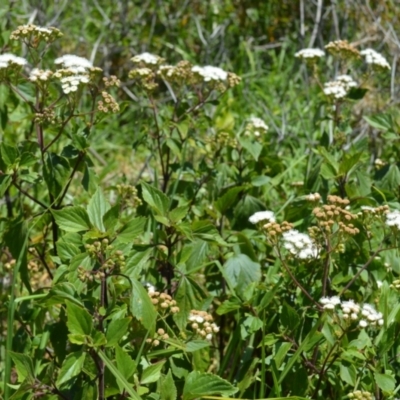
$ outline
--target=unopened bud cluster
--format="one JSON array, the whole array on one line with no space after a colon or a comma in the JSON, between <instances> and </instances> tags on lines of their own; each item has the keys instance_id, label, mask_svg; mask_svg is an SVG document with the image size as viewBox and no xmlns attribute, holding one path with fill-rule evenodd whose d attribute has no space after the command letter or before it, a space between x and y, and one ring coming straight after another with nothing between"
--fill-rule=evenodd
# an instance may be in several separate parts
<instances>
[{"instance_id":1,"label":"unopened bud cluster","mask_svg":"<svg viewBox=\"0 0 400 400\"><path fill-rule=\"evenodd\" d=\"M338 40L328 43L325 47L325 49L330 53L336 56L340 57L344 59L356 59L360 58L360 53L353 45L349 44L347 40Z\"/></svg>"},{"instance_id":2,"label":"unopened bud cluster","mask_svg":"<svg viewBox=\"0 0 400 400\"><path fill-rule=\"evenodd\" d=\"M358 390L348 394L348 396L350 399L361 400L372 400L373 398L373 394L367 391L362 391Z\"/></svg>"},{"instance_id":3,"label":"unopened bud cluster","mask_svg":"<svg viewBox=\"0 0 400 400\"><path fill-rule=\"evenodd\" d=\"M357 219L357 215L352 213L344 208L349 204L349 200L341 198L337 196L328 196L328 204L322 206L314 208L313 213L318 221L318 225L322 228L327 232L332 232L332 228L334 224L337 224L341 232L351 235L355 235L359 233L359 229L354 226L351 222Z\"/></svg>"},{"instance_id":4,"label":"unopened bud cluster","mask_svg":"<svg viewBox=\"0 0 400 400\"><path fill-rule=\"evenodd\" d=\"M179 312L180 310L175 300L173 300L171 296L165 293L162 293L153 289L155 288L149 285L148 292L152 303L155 307L159 313L170 313L175 314Z\"/></svg>"},{"instance_id":5,"label":"unopened bud cluster","mask_svg":"<svg viewBox=\"0 0 400 400\"><path fill-rule=\"evenodd\" d=\"M142 204L142 200L138 197L138 193L136 187L131 185L125 184L119 184L115 186L118 192L118 193L121 197L124 204L132 208L136 208L140 206Z\"/></svg>"},{"instance_id":6,"label":"unopened bud cluster","mask_svg":"<svg viewBox=\"0 0 400 400\"><path fill-rule=\"evenodd\" d=\"M385 205L376 207L365 206L361 206L362 214L368 215L372 215L377 216L375 215L381 216L389 212L390 210L389 206Z\"/></svg>"},{"instance_id":7,"label":"unopened bud cluster","mask_svg":"<svg viewBox=\"0 0 400 400\"><path fill-rule=\"evenodd\" d=\"M394 289L398 291L400 291L400 280L394 280L390 286L390 288Z\"/></svg>"},{"instance_id":8,"label":"unopened bud cluster","mask_svg":"<svg viewBox=\"0 0 400 400\"><path fill-rule=\"evenodd\" d=\"M4 268L9 271L13 269L16 263L16 259L12 259L9 261L4 263Z\"/></svg>"},{"instance_id":9,"label":"unopened bud cluster","mask_svg":"<svg viewBox=\"0 0 400 400\"><path fill-rule=\"evenodd\" d=\"M188 320L188 322L195 333L201 337L208 340L212 340L213 334L218 333L220 328L214 323L212 315L204 311L195 310L191 310Z\"/></svg>"},{"instance_id":10,"label":"unopened bud cluster","mask_svg":"<svg viewBox=\"0 0 400 400\"><path fill-rule=\"evenodd\" d=\"M155 337L146 339L146 343L152 344L150 345L153 347L157 347L160 343L161 340L165 340L169 339L169 335L166 333L164 329L160 328L159 328L156 333Z\"/></svg>"},{"instance_id":11,"label":"unopened bud cluster","mask_svg":"<svg viewBox=\"0 0 400 400\"><path fill-rule=\"evenodd\" d=\"M237 140L233 137L227 132L223 131L221 131L216 134L215 139L211 137L207 140L212 144L216 142L220 147L229 147L236 148L237 146Z\"/></svg>"},{"instance_id":12,"label":"unopened bud cluster","mask_svg":"<svg viewBox=\"0 0 400 400\"><path fill-rule=\"evenodd\" d=\"M113 251L113 246L109 244L109 239L105 238L101 241L96 241L91 244L86 244L85 247L90 256L95 259L101 264L99 270L109 274L114 271L119 271L125 267L125 257L121 250ZM110 256L105 256L107 252Z\"/></svg>"},{"instance_id":13,"label":"unopened bud cluster","mask_svg":"<svg viewBox=\"0 0 400 400\"><path fill-rule=\"evenodd\" d=\"M52 42L58 38L63 36L60 30L54 27L42 27L31 24L19 26L15 31L13 31L10 36L10 39L17 40L21 40L33 47L37 47L40 41L42 40L48 43Z\"/></svg>"},{"instance_id":14,"label":"unopened bud cluster","mask_svg":"<svg viewBox=\"0 0 400 400\"><path fill-rule=\"evenodd\" d=\"M105 91L102 91L101 94L103 100L99 100L97 105L98 111L105 113L116 113L120 111L119 105L114 98L114 97Z\"/></svg>"},{"instance_id":15,"label":"unopened bud cluster","mask_svg":"<svg viewBox=\"0 0 400 400\"><path fill-rule=\"evenodd\" d=\"M104 85L106 88L115 87L119 87L120 85L120 81L116 76L112 75L109 77L103 77L103 81Z\"/></svg>"},{"instance_id":16,"label":"unopened bud cluster","mask_svg":"<svg viewBox=\"0 0 400 400\"><path fill-rule=\"evenodd\" d=\"M53 109L46 108L40 113L35 113L34 119L34 123L35 122L41 125L46 124L54 124L58 121L57 120L55 113Z\"/></svg>"},{"instance_id":17,"label":"unopened bud cluster","mask_svg":"<svg viewBox=\"0 0 400 400\"><path fill-rule=\"evenodd\" d=\"M308 195L306 195L305 199L310 202L315 202L317 203L321 201L321 195L318 193L312 193Z\"/></svg>"},{"instance_id":18,"label":"unopened bud cluster","mask_svg":"<svg viewBox=\"0 0 400 400\"><path fill-rule=\"evenodd\" d=\"M79 266L77 270L78 278L80 280L83 282L93 282L96 280L101 281L99 280L103 280L106 276L106 273L103 271L99 269L100 270L88 270L83 267L84 266Z\"/></svg>"},{"instance_id":19,"label":"unopened bud cluster","mask_svg":"<svg viewBox=\"0 0 400 400\"><path fill-rule=\"evenodd\" d=\"M293 229L293 224L286 221L284 221L280 224L276 222L268 222L267 224L263 225L263 228L268 235L272 237L279 236L286 232L287 232Z\"/></svg>"}]
</instances>

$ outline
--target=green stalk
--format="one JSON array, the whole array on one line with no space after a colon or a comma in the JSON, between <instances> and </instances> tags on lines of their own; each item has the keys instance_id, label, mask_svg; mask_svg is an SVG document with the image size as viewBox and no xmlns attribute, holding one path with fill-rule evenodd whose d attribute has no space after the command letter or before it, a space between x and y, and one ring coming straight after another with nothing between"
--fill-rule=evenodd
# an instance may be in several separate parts
<instances>
[{"instance_id":1,"label":"green stalk","mask_svg":"<svg viewBox=\"0 0 400 400\"><path fill-rule=\"evenodd\" d=\"M10 296L9 301L7 321L7 327L6 348L5 359L4 382L4 400L9 400L11 393L11 389L8 384L10 383L11 379L11 371L12 361L10 355L10 351L12 351L12 343L14 335L14 325L15 303L15 289L18 285L19 271L24 258L24 254L26 253L27 245L27 232L25 238L21 247L13 273Z\"/></svg>"}]
</instances>

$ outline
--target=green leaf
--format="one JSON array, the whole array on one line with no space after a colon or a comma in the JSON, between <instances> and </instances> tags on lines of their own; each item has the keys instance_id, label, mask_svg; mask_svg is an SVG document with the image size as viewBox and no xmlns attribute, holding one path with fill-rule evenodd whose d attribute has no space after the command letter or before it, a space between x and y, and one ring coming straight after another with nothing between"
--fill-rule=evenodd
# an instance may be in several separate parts
<instances>
[{"instance_id":1,"label":"green leaf","mask_svg":"<svg viewBox=\"0 0 400 400\"><path fill-rule=\"evenodd\" d=\"M161 381L160 400L176 400L177 398L177 391L173 378L171 371L171 369L170 368L167 374Z\"/></svg>"},{"instance_id":2,"label":"green leaf","mask_svg":"<svg viewBox=\"0 0 400 400\"><path fill-rule=\"evenodd\" d=\"M252 141L251 139L243 137L242 137L238 139L243 148L245 148L254 159L256 161L258 161L258 159L261 153L262 149L262 145L256 141Z\"/></svg>"},{"instance_id":3,"label":"green leaf","mask_svg":"<svg viewBox=\"0 0 400 400\"><path fill-rule=\"evenodd\" d=\"M9 187L11 183L11 176L9 175L0 175L0 197L3 197L6 191Z\"/></svg>"},{"instance_id":4,"label":"green leaf","mask_svg":"<svg viewBox=\"0 0 400 400\"><path fill-rule=\"evenodd\" d=\"M193 352L210 346L210 342L203 340L193 340L188 342L187 342L185 346L185 351L188 352Z\"/></svg>"},{"instance_id":5,"label":"green leaf","mask_svg":"<svg viewBox=\"0 0 400 400\"><path fill-rule=\"evenodd\" d=\"M52 213L59 227L67 232L78 232L91 229L92 227L89 217L86 211L83 207L79 206L74 206L70 207L67 207L61 210L51 210Z\"/></svg>"},{"instance_id":6,"label":"green leaf","mask_svg":"<svg viewBox=\"0 0 400 400\"><path fill-rule=\"evenodd\" d=\"M106 230L103 222L103 218L107 212L111 207L107 201L101 189L99 187L93 196L90 200L87 208L87 212L91 223L100 231L103 232Z\"/></svg>"},{"instance_id":7,"label":"green leaf","mask_svg":"<svg viewBox=\"0 0 400 400\"><path fill-rule=\"evenodd\" d=\"M285 302L284 303L282 308L281 317L280 319L283 326L291 331L293 331L300 323L300 319L295 309Z\"/></svg>"},{"instance_id":8,"label":"green leaf","mask_svg":"<svg viewBox=\"0 0 400 400\"><path fill-rule=\"evenodd\" d=\"M130 243L143 232L148 218L142 217L138 217L132 219L127 223L120 229L118 234L117 239L120 243Z\"/></svg>"},{"instance_id":9,"label":"green leaf","mask_svg":"<svg viewBox=\"0 0 400 400\"><path fill-rule=\"evenodd\" d=\"M216 311L218 315L223 315L233 311L235 311L241 308L241 300L235 297L233 297L228 300L224 301L218 308L217 311Z\"/></svg>"},{"instance_id":10,"label":"green leaf","mask_svg":"<svg viewBox=\"0 0 400 400\"><path fill-rule=\"evenodd\" d=\"M361 100L365 95L368 91L368 89L364 88L351 88L347 94L346 96L348 99L355 100Z\"/></svg>"},{"instance_id":11,"label":"green leaf","mask_svg":"<svg viewBox=\"0 0 400 400\"><path fill-rule=\"evenodd\" d=\"M189 209L189 205L183 205L185 206L180 206L176 208L169 212L169 218L172 223L176 223L183 219L187 214Z\"/></svg>"},{"instance_id":12,"label":"green leaf","mask_svg":"<svg viewBox=\"0 0 400 400\"><path fill-rule=\"evenodd\" d=\"M239 194L243 192L245 188L244 186L240 186L238 187L234 187L230 189L223 195L214 203L215 208L222 214L223 214L229 209L230 209L236 200Z\"/></svg>"},{"instance_id":13,"label":"green leaf","mask_svg":"<svg viewBox=\"0 0 400 400\"><path fill-rule=\"evenodd\" d=\"M118 370L123 376L128 381L132 379L137 367L135 362L126 351L123 350L120 346L116 345L115 347L116 353L116 363Z\"/></svg>"},{"instance_id":14,"label":"green leaf","mask_svg":"<svg viewBox=\"0 0 400 400\"><path fill-rule=\"evenodd\" d=\"M341 363L340 366L340 378L345 382L352 386L355 386L356 379L357 377L357 371L354 365L346 363Z\"/></svg>"},{"instance_id":15,"label":"green leaf","mask_svg":"<svg viewBox=\"0 0 400 400\"><path fill-rule=\"evenodd\" d=\"M8 167L13 166L16 162L19 156L19 152L17 148L15 146L11 146L3 142L0 145L0 149L2 161L5 163L6 167Z\"/></svg>"},{"instance_id":16,"label":"green leaf","mask_svg":"<svg viewBox=\"0 0 400 400\"><path fill-rule=\"evenodd\" d=\"M132 386L114 365L109 359L103 351L99 350L98 349L98 354L102 360L103 360L107 367L120 384L121 384L126 392L130 395L131 395L134 400L141 400L141 398L132 387Z\"/></svg>"},{"instance_id":17,"label":"green leaf","mask_svg":"<svg viewBox=\"0 0 400 400\"><path fill-rule=\"evenodd\" d=\"M89 335L91 334L93 322L92 321L92 317L87 310L69 301L66 301L67 309L67 325L69 330L71 334Z\"/></svg>"},{"instance_id":18,"label":"green leaf","mask_svg":"<svg viewBox=\"0 0 400 400\"><path fill-rule=\"evenodd\" d=\"M131 308L133 316L139 320L145 328L149 330L154 329L156 321L157 314L153 305L147 292L141 284L141 283L133 279L131 281L132 285Z\"/></svg>"},{"instance_id":19,"label":"green leaf","mask_svg":"<svg viewBox=\"0 0 400 400\"><path fill-rule=\"evenodd\" d=\"M34 382L35 378L34 370L33 365L32 359L27 355L9 351L8 353L11 357L15 365L16 370L18 375L18 382L22 382L26 380L30 382Z\"/></svg>"},{"instance_id":20,"label":"green leaf","mask_svg":"<svg viewBox=\"0 0 400 400\"><path fill-rule=\"evenodd\" d=\"M127 318L117 319L110 322L110 323L107 328L106 336L107 342L107 347L113 346L118 343L118 342L126 333L131 322L131 318Z\"/></svg>"},{"instance_id":21,"label":"green leaf","mask_svg":"<svg viewBox=\"0 0 400 400\"><path fill-rule=\"evenodd\" d=\"M387 131L393 129L392 126L393 125L392 120L390 115L382 114L381 115L369 116L363 116L363 119L371 126L375 128L383 131Z\"/></svg>"},{"instance_id":22,"label":"green leaf","mask_svg":"<svg viewBox=\"0 0 400 400\"><path fill-rule=\"evenodd\" d=\"M168 209L169 211L170 202L169 198L162 192L156 188L144 182L141 183L142 189L142 193L144 201L159 215L167 217Z\"/></svg>"},{"instance_id":23,"label":"green leaf","mask_svg":"<svg viewBox=\"0 0 400 400\"><path fill-rule=\"evenodd\" d=\"M225 396L229 396L237 392L239 390L236 388L227 381L219 377L219 376L208 373L203 373L196 371L192 371L186 378L184 387L183 392L183 400L190 400L198 398L205 396L218 395Z\"/></svg>"},{"instance_id":24,"label":"green leaf","mask_svg":"<svg viewBox=\"0 0 400 400\"><path fill-rule=\"evenodd\" d=\"M159 380L161 374L161 370L164 365L166 361L167 360L163 360L161 361L151 365L144 369L141 379L140 383L143 385L155 382Z\"/></svg>"},{"instance_id":25,"label":"green leaf","mask_svg":"<svg viewBox=\"0 0 400 400\"><path fill-rule=\"evenodd\" d=\"M85 359L86 353L82 351L76 351L78 352L73 352L68 355L65 359L60 369L56 385L60 386L71 379L79 374L82 370Z\"/></svg>"},{"instance_id":26,"label":"green leaf","mask_svg":"<svg viewBox=\"0 0 400 400\"><path fill-rule=\"evenodd\" d=\"M233 288L237 288L242 295L248 285L253 282L258 282L261 278L261 269L260 264L253 261L245 254L240 254L230 257L226 262L224 266L226 273L227 278L229 279L230 283Z\"/></svg>"},{"instance_id":27,"label":"green leaf","mask_svg":"<svg viewBox=\"0 0 400 400\"><path fill-rule=\"evenodd\" d=\"M390 375L386 374L375 373L374 375L376 384L377 384L380 389L386 392L393 392L395 388L396 384L396 381L394 377Z\"/></svg>"}]
</instances>

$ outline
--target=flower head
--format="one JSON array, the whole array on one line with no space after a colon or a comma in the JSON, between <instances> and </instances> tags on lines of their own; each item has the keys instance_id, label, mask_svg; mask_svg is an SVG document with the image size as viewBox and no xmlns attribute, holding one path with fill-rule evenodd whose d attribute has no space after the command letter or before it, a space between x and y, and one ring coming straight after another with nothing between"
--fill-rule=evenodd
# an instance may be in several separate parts
<instances>
[{"instance_id":1,"label":"flower head","mask_svg":"<svg viewBox=\"0 0 400 400\"><path fill-rule=\"evenodd\" d=\"M266 133L267 132L269 128L265 122L261 118L255 117L249 117L249 122L246 127L246 132L253 132L253 134L257 137L259 137L262 133Z\"/></svg>"},{"instance_id":2,"label":"flower head","mask_svg":"<svg viewBox=\"0 0 400 400\"><path fill-rule=\"evenodd\" d=\"M320 303L322 304L324 309L331 310L333 310L337 305L341 304L340 298L337 296L334 296L330 297L324 297L320 299Z\"/></svg>"},{"instance_id":3,"label":"flower head","mask_svg":"<svg viewBox=\"0 0 400 400\"><path fill-rule=\"evenodd\" d=\"M273 212L271 211L261 211L255 213L251 216L250 216L249 220L252 224L256 224L263 221L275 222L275 216Z\"/></svg>"},{"instance_id":4,"label":"flower head","mask_svg":"<svg viewBox=\"0 0 400 400\"><path fill-rule=\"evenodd\" d=\"M28 63L26 59L22 58L23 57L16 56L10 53L5 53L0 55L0 69L6 68L14 66L22 67L26 65Z\"/></svg>"},{"instance_id":5,"label":"flower head","mask_svg":"<svg viewBox=\"0 0 400 400\"><path fill-rule=\"evenodd\" d=\"M137 63L141 63L146 64L155 65L159 64L162 59L159 56L151 54L151 53L146 52L135 56L131 59L132 62Z\"/></svg>"},{"instance_id":6,"label":"flower head","mask_svg":"<svg viewBox=\"0 0 400 400\"><path fill-rule=\"evenodd\" d=\"M296 230L292 229L288 231L283 233L284 248L288 250L294 257L301 259L305 259L318 258L319 254L318 248L314 242L308 234L301 233Z\"/></svg>"},{"instance_id":7,"label":"flower head","mask_svg":"<svg viewBox=\"0 0 400 400\"><path fill-rule=\"evenodd\" d=\"M388 212L386 215L386 222L385 222L387 226L394 227L398 229L400 229L400 212L399 210L395 210L391 212Z\"/></svg>"},{"instance_id":8,"label":"flower head","mask_svg":"<svg viewBox=\"0 0 400 400\"><path fill-rule=\"evenodd\" d=\"M363 50L359 53L364 56L365 56L365 59L366 63L371 65L382 69L386 69L390 70L392 68L391 67L387 60L379 53L372 49L368 48L368 49Z\"/></svg>"},{"instance_id":9,"label":"flower head","mask_svg":"<svg viewBox=\"0 0 400 400\"><path fill-rule=\"evenodd\" d=\"M214 81L226 81L228 77L228 73L222 69L218 67L210 66L203 66L205 67L197 66L193 66L191 70L196 74L197 74L202 77L205 82Z\"/></svg>"},{"instance_id":10,"label":"flower head","mask_svg":"<svg viewBox=\"0 0 400 400\"><path fill-rule=\"evenodd\" d=\"M305 48L295 53L295 57L297 57L306 60L315 60L321 58L325 56L325 52L322 50L318 48Z\"/></svg>"}]
</instances>

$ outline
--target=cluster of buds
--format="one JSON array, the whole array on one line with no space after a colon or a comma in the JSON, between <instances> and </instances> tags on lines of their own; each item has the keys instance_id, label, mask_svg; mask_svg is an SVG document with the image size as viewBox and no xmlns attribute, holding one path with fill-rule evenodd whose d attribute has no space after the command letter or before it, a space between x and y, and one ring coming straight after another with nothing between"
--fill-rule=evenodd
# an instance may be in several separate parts
<instances>
[{"instance_id":1,"label":"cluster of buds","mask_svg":"<svg viewBox=\"0 0 400 400\"><path fill-rule=\"evenodd\" d=\"M310 194L305 196L306 201L312 202L312 203L316 202L317 203L321 201L321 195L318 193L312 193Z\"/></svg>"},{"instance_id":2,"label":"cluster of buds","mask_svg":"<svg viewBox=\"0 0 400 400\"><path fill-rule=\"evenodd\" d=\"M365 206L361 206L362 214L365 215L381 216L388 213L390 209L389 210L389 206L385 205L376 207Z\"/></svg>"},{"instance_id":3,"label":"cluster of buds","mask_svg":"<svg viewBox=\"0 0 400 400\"><path fill-rule=\"evenodd\" d=\"M158 69L157 73L160 77L166 81L171 83L182 84L188 81L192 75L192 70L191 72L192 65L187 61L180 61L176 66L168 65L161 65Z\"/></svg>"},{"instance_id":4,"label":"cluster of buds","mask_svg":"<svg viewBox=\"0 0 400 400\"><path fill-rule=\"evenodd\" d=\"M125 258L121 250L113 251L113 246L109 244L109 239L105 238L101 241L96 241L91 244L86 244L85 247L89 255L99 261L101 265L99 270L109 274L113 271L120 270L125 267ZM106 253L110 254L107 258Z\"/></svg>"},{"instance_id":5,"label":"cluster of buds","mask_svg":"<svg viewBox=\"0 0 400 400\"><path fill-rule=\"evenodd\" d=\"M31 24L19 26L15 31L13 31L10 36L10 39L15 40L21 40L25 43L33 47L37 47L41 41L45 41L46 43L50 43L63 36L60 30L54 27L42 27Z\"/></svg>"},{"instance_id":6,"label":"cluster of buds","mask_svg":"<svg viewBox=\"0 0 400 400\"><path fill-rule=\"evenodd\" d=\"M152 91L156 89L158 87L158 83L156 81L156 73L151 69L147 67L143 67L139 68L136 68L130 71L128 76L130 77L128 78L134 79L136 83L144 89L148 91Z\"/></svg>"},{"instance_id":7,"label":"cluster of buds","mask_svg":"<svg viewBox=\"0 0 400 400\"><path fill-rule=\"evenodd\" d=\"M11 271L14 267L16 263L16 259L10 259L10 260L4 263L4 267L6 270Z\"/></svg>"},{"instance_id":8,"label":"cluster of buds","mask_svg":"<svg viewBox=\"0 0 400 400\"><path fill-rule=\"evenodd\" d=\"M237 146L237 140L228 133L229 132L223 131L221 131L216 134L215 139L211 136L208 140L211 145L212 145L216 143L221 147L229 147L236 148Z\"/></svg>"},{"instance_id":9,"label":"cluster of buds","mask_svg":"<svg viewBox=\"0 0 400 400\"><path fill-rule=\"evenodd\" d=\"M120 111L119 105L114 98L114 97L105 91L102 91L101 94L103 100L99 100L97 105L98 111L105 113L110 113L108 112L116 113Z\"/></svg>"},{"instance_id":10,"label":"cluster of buds","mask_svg":"<svg viewBox=\"0 0 400 400\"><path fill-rule=\"evenodd\" d=\"M373 398L372 392L364 391L357 390L348 394L349 399L362 400L372 400Z\"/></svg>"},{"instance_id":11,"label":"cluster of buds","mask_svg":"<svg viewBox=\"0 0 400 400\"><path fill-rule=\"evenodd\" d=\"M340 232L345 233L351 235L355 235L359 233L359 229L355 227L351 222L358 218L358 215L352 213L344 208L349 204L349 200L340 198L339 196L328 196L328 204L322 206L314 208L313 213L317 219L319 227L326 231L326 232L330 233L334 224L337 224Z\"/></svg>"},{"instance_id":12,"label":"cluster of buds","mask_svg":"<svg viewBox=\"0 0 400 400\"><path fill-rule=\"evenodd\" d=\"M41 113L35 113L34 120L37 123L41 125L48 124L54 124L58 121L57 120L54 110L49 108L45 108Z\"/></svg>"},{"instance_id":13,"label":"cluster of buds","mask_svg":"<svg viewBox=\"0 0 400 400\"><path fill-rule=\"evenodd\" d=\"M142 200L138 197L138 193L136 187L131 185L125 184L119 184L115 186L118 192L118 193L121 197L122 198L123 206L128 206L131 208L135 209L138 207L142 204Z\"/></svg>"},{"instance_id":14,"label":"cluster of buds","mask_svg":"<svg viewBox=\"0 0 400 400\"><path fill-rule=\"evenodd\" d=\"M383 168L386 164L382 159L378 158L376 158L374 162L374 166L379 170Z\"/></svg>"},{"instance_id":15,"label":"cluster of buds","mask_svg":"<svg viewBox=\"0 0 400 400\"><path fill-rule=\"evenodd\" d=\"M119 87L120 85L120 80L114 75L109 76L111 77L103 77L103 81L104 85L106 88L115 87Z\"/></svg>"},{"instance_id":16,"label":"cluster of buds","mask_svg":"<svg viewBox=\"0 0 400 400\"><path fill-rule=\"evenodd\" d=\"M398 291L400 291L400 280L394 280L390 286L390 288L394 289Z\"/></svg>"},{"instance_id":17,"label":"cluster of buds","mask_svg":"<svg viewBox=\"0 0 400 400\"><path fill-rule=\"evenodd\" d=\"M80 280L83 282L93 282L96 280L101 281L99 280L103 280L106 276L105 272L99 269L100 270L88 270L83 267L84 266L79 266L77 270L78 278Z\"/></svg>"},{"instance_id":18,"label":"cluster of buds","mask_svg":"<svg viewBox=\"0 0 400 400\"><path fill-rule=\"evenodd\" d=\"M148 285L148 293L151 299L152 304L154 305L159 313L170 313L175 314L179 312L180 310L175 300L173 300L171 296L165 293L160 292L155 290L154 286Z\"/></svg>"},{"instance_id":19,"label":"cluster of buds","mask_svg":"<svg viewBox=\"0 0 400 400\"><path fill-rule=\"evenodd\" d=\"M212 340L213 334L218 333L220 328L214 323L212 315L204 311L195 310L191 310L188 320L188 322L195 333L201 337L208 340Z\"/></svg>"},{"instance_id":20,"label":"cluster of buds","mask_svg":"<svg viewBox=\"0 0 400 400\"><path fill-rule=\"evenodd\" d=\"M359 59L360 57L360 52L351 44L349 44L347 40L338 40L328 43L325 47L325 49L330 53L334 55L347 60L348 59Z\"/></svg>"},{"instance_id":21,"label":"cluster of buds","mask_svg":"<svg viewBox=\"0 0 400 400\"><path fill-rule=\"evenodd\" d=\"M146 339L146 343L148 343L153 347L155 347L159 346L161 340L165 340L169 339L169 335L166 333L164 329L160 328L159 328L156 333L155 337Z\"/></svg>"},{"instance_id":22,"label":"cluster of buds","mask_svg":"<svg viewBox=\"0 0 400 400\"><path fill-rule=\"evenodd\" d=\"M273 237L279 236L288 231L292 230L293 226L294 225L286 221L284 221L280 224L276 222L268 222L267 224L263 225L263 228L268 235L268 236Z\"/></svg>"}]
</instances>

